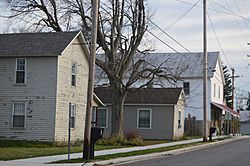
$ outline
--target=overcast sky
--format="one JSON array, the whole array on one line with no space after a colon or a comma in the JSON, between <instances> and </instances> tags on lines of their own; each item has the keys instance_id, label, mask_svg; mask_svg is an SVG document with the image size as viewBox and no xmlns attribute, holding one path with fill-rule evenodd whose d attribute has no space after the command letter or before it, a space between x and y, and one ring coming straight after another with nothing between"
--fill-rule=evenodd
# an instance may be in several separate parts
<instances>
[{"instance_id":1,"label":"overcast sky","mask_svg":"<svg viewBox=\"0 0 250 166\"><path fill-rule=\"evenodd\" d=\"M249 41L250 43L250 12L249 8L250 4L250 0L207 0L208 16L207 20L208 34L208 51L220 51L223 62L230 68L235 68L236 74L242 77L236 79L236 87L250 91L250 65L250 57L247 58L247 54L250 54L250 46L246 46ZM151 11L154 15L152 18L153 22L174 38L186 48L192 52L200 52L203 50L202 45L202 0L198 1L199 0L146 0ZM152 25L149 30L159 37L159 38L179 52L187 52L183 48L178 45L166 35ZM174 52L157 39L149 34L145 34L153 44L152 45L156 52ZM7 22L2 18L0 18L0 31L3 32L6 28ZM181 19L179 20L179 18L197 2L197 5ZM3 9L0 13L6 12L8 9ZM211 25L209 17L214 27L214 31Z\"/></svg>"},{"instance_id":2,"label":"overcast sky","mask_svg":"<svg viewBox=\"0 0 250 166\"><path fill-rule=\"evenodd\" d=\"M250 54L250 46L246 46L249 41L250 43L250 12L249 8L250 4L250 0L207 0L208 15L207 19L208 37L208 51L220 51L221 58L226 65L230 68L235 68L236 74L242 77L236 79L236 87L250 91L250 65L250 57L247 58L247 54ZM187 14L179 21L168 29L167 28L180 17L199 0L147 0L152 11L155 11L153 21L179 42L192 52L200 52L203 50L202 43L202 0ZM171 39L155 28L151 30L161 39L179 52L185 52L185 50L176 44ZM155 40L155 47L157 52L168 52L173 51L153 37L152 40ZM210 20L211 20L214 30L211 25Z\"/></svg>"}]
</instances>

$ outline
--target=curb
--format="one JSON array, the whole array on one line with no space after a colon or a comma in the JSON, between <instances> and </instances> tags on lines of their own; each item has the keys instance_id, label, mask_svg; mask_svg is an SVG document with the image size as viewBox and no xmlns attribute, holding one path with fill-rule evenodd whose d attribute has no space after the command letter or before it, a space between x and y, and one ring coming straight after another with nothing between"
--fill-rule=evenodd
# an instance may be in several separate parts
<instances>
[{"instance_id":1,"label":"curb","mask_svg":"<svg viewBox=\"0 0 250 166\"><path fill-rule=\"evenodd\" d=\"M109 160L99 161L93 163L89 163L85 165L87 166L102 166L113 165L123 163L127 163L134 162L147 159L152 159L161 157L166 156L170 156L179 154L183 153L197 150L214 146L220 144L228 143L231 142L242 139L250 138L249 136L247 137L243 136L245 137L233 137L230 139L223 140L221 141L208 143L203 145L198 145L190 147L173 150L164 152L154 153L142 155L126 157L122 158L118 158ZM84 164L83 166L85 166Z\"/></svg>"}]
</instances>

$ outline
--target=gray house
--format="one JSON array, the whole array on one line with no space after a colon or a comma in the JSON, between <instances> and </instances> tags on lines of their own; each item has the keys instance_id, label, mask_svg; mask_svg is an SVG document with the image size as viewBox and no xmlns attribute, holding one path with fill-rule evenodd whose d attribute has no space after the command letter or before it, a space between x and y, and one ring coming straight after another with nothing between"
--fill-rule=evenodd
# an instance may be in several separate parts
<instances>
[{"instance_id":1,"label":"gray house","mask_svg":"<svg viewBox=\"0 0 250 166\"><path fill-rule=\"evenodd\" d=\"M85 114L87 98L86 100L88 77L88 62L87 58L88 52L83 36L81 32L60 32L58 33L33 33L11 34L1 34L0 37L0 138L5 139L31 140L50 141L67 141L68 135L68 129L69 119L71 119L71 140L83 140ZM96 103L101 103L96 96Z\"/></svg>"},{"instance_id":2,"label":"gray house","mask_svg":"<svg viewBox=\"0 0 250 166\"><path fill-rule=\"evenodd\" d=\"M169 139L173 140L178 139L182 137L184 132L184 91L180 88L148 88L144 89L131 89L128 94L125 100L124 109L124 134L132 132L136 132L144 139ZM99 88L95 88L95 92L100 98L104 103L107 107L100 107L93 111L93 122L99 127L103 127L105 136L108 137L110 136L111 126L111 100L110 93L112 93L109 88L97 87Z\"/></svg>"}]
</instances>

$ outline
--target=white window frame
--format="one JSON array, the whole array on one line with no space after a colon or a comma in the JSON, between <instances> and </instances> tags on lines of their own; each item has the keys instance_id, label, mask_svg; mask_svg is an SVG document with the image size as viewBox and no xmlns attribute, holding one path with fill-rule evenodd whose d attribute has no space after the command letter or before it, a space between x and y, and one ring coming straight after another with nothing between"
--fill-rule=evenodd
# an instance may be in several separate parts
<instances>
[{"instance_id":1,"label":"white window frame","mask_svg":"<svg viewBox=\"0 0 250 166\"><path fill-rule=\"evenodd\" d=\"M71 86L76 87L76 84L77 80L76 82L77 76L77 63L76 62L72 62L71 64ZM75 76L75 85L72 85L72 79L73 77L72 76ZM75 65L75 72L73 72L73 65Z\"/></svg>"},{"instance_id":2,"label":"white window frame","mask_svg":"<svg viewBox=\"0 0 250 166\"><path fill-rule=\"evenodd\" d=\"M15 69L15 81L14 79L15 84L26 84L26 77L27 71L26 73L27 69L27 59L25 58L16 58ZM24 59L25 61L25 67L24 74L25 72L24 79L24 83L17 83L17 79L16 81L17 77L17 71L20 71L18 70L17 69L17 64L18 66L17 61L20 59Z\"/></svg>"},{"instance_id":3,"label":"white window frame","mask_svg":"<svg viewBox=\"0 0 250 166\"><path fill-rule=\"evenodd\" d=\"M94 110L96 111L95 116L95 122L96 122L95 126L101 128L107 128L108 126L108 108L104 107L98 107ZM98 113L98 109L105 109L106 111L106 125L104 126L98 126L97 121Z\"/></svg>"},{"instance_id":4,"label":"white window frame","mask_svg":"<svg viewBox=\"0 0 250 166\"><path fill-rule=\"evenodd\" d=\"M13 102L12 103L12 120L11 127L17 129L21 128L19 129L25 129L26 127L26 117L27 103L24 101L15 101ZM14 127L14 106L16 103L20 103L25 104L24 117L24 127Z\"/></svg>"},{"instance_id":5,"label":"white window frame","mask_svg":"<svg viewBox=\"0 0 250 166\"><path fill-rule=\"evenodd\" d=\"M148 108L138 108L137 111L137 129L152 129L152 109ZM142 110L146 110L150 111L150 127L148 128L143 127L139 127L139 114L140 116L139 112Z\"/></svg>"},{"instance_id":6,"label":"white window frame","mask_svg":"<svg viewBox=\"0 0 250 166\"><path fill-rule=\"evenodd\" d=\"M70 126L71 129L75 129L76 127L76 104L72 103L70 103L70 119L68 120L71 120L71 118L74 118L74 126L72 127ZM72 106L74 106L74 113L72 116ZM71 121L71 123L72 123L72 122Z\"/></svg>"}]
</instances>

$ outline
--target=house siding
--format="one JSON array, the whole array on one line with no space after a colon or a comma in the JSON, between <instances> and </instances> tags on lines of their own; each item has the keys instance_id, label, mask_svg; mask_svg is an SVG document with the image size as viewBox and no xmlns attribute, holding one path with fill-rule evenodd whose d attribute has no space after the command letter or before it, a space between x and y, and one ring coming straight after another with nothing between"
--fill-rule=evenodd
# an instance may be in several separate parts
<instances>
[{"instance_id":1,"label":"house siding","mask_svg":"<svg viewBox=\"0 0 250 166\"><path fill-rule=\"evenodd\" d=\"M68 141L68 127L69 119L68 115L69 111L69 103L76 104L75 128L71 130L71 140L83 140L83 136L85 123L85 117L87 98L88 73L88 62L86 57L80 44L79 45L80 41L76 38L70 46L65 50L63 54L58 57L58 70L57 95L56 118L55 137L55 141ZM76 87L71 86L71 67L72 63L77 63Z\"/></svg>"},{"instance_id":2,"label":"house siding","mask_svg":"<svg viewBox=\"0 0 250 166\"><path fill-rule=\"evenodd\" d=\"M125 134L129 132L133 132L134 131L138 133L143 139L173 139L173 127L174 121L173 123L174 110L174 106L125 106L124 109L124 130ZM151 128L149 129L141 129L137 128L137 110L140 108L151 109L152 111Z\"/></svg>"},{"instance_id":3,"label":"house siding","mask_svg":"<svg viewBox=\"0 0 250 166\"><path fill-rule=\"evenodd\" d=\"M173 139L176 140L181 139L183 137L184 129L184 109L185 107L184 96L185 95L181 94L178 102L176 106L175 105L174 118L174 127L173 125L174 130L173 135ZM179 110L181 113L181 128L178 128L178 122L179 114Z\"/></svg>"},{"instance_id":4,"label":"house siding","mask_svg":"<svg viewBox=\"0 0 250 166\"><path fill-rule=\"evenodd\" d=\"M57 65L57 57L22 57L27 59L26 70L26 85L19 85L15 84L15 72L16 58L5 58L1 57L0 64L0 137L8 139L30 140L53 141L55 125L54 124L56 104L56 85L57 71L56 73ZM26 103L26 128L22 129L12 128L12 112L13 102L17 101L21 101Z\"/></svg>"}]
</instances>

